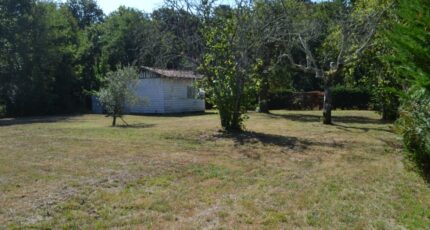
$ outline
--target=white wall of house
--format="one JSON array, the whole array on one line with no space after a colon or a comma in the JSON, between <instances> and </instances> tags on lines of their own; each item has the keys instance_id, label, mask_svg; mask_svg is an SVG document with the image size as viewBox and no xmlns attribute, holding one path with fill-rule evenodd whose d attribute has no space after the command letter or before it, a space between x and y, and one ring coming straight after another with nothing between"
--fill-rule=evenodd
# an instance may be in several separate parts
<instances>
[{"instance_id":1,"label":"white wall of house","mask_svg":"<svg viewBox=\"0 0 430 230\"><path fill-rule=\"evenodd\" d=\"M136 94L140 99L137 104L126 106L126 113L137 114L157 114L176 113L199 112L205 112L205 99L197 99L194 94L190 94L190 88L192 88L194 83L194 79L161 77L149 72L144 72L138 82L135 89L136 90ZM94 97L93 102L93 112L97 113L101 113L102 110Z\"/></svg>"},{"instance_id":2,"label":"white wall of house","mask_svg":"<svg viewBox=\"0 0 430 230\"><path fill-rule=\"evenodd\" d=\"M136 94L140 99L137 104L131 106L127 106L127 112L130 113L140 114L149 113L155 114L160 113L160 114L165 113L164 96L162 89L163 89L163 78L147 78L145 79L140 79L136 86Z\"/></svg>"},{"instance_id":3,"label":"white wall of house","mask_svg":"<svg viewBox=\"0 0 430 230\"><path fill-rule=\"evenodd\" d=\"M193 87L194 79L174 78L162 78L163 84L164 103L165 109L165 113L172 113L195 112L201 112L205 111L205 101L202 99L197 99L194 95L190 95L188 91L190 87Z\"/></svg>"}]
</instances>

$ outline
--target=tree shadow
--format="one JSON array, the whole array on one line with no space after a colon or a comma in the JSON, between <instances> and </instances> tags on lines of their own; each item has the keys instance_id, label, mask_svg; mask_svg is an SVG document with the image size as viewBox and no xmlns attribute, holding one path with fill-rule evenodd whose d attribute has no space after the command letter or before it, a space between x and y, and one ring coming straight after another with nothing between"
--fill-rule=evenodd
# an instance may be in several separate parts
<instances>
[{"instance_id":1,"label":"tree shadow","mask_svg":"<svg viewBox=\"0 0 430 230\"><path fill-rule=\"evenodd\" d=\"M118 128L127 129L139 129L155 127L157 125L153 124L139 123L135 123L137 124L129 124L117 125Z\"/></svg>"},{"instance_id":2,"label":"tree shadow","mask_svg":"<svg viewBox=\"0 0 430 230\"><path fill-rule=\"evenodd\" d=\"M10 118L0 119L0 127L5 126L10 126L23 125L41 123L53 123L61 121L69 120L71 116L54 116L50 117L37 117L17 118Z\"/></svg>"},{"instance_id":3,"label":"tree shadow","mask_svg":"<svg viewBox=\"0 0 430 230\"><path fill-rule=\"evenodd\" d=\"M376 138L391 148L401 150L404 154L405 158L403 159L408 162L405 163L407 169L415 172L421 175L422 178L429 184L430 184L430 165L428 164L424 164L421 162L430 162L430 157L426 156L421 156L425 158L417 159L413 156L415 155L410 154L406 149L403 142L399 141L395 139L390 139Z\"/></svg>"},{"instance_id":4,"label":"tree shadow","mask_svg":"<svg viewBox=\"0 0 430 230\"><path fill-rule=\"evenodd\" d=\"M390 122L383 121L382 119L374 119L362 116L339 116L333 115L332 117L334 124L335 122L346 123L371 124L389 124ZM271 113L268 115L274 118L282 118L293 121L302 122L319 122L322 120L322 116L309 114L275 114Z\"/></svg>"},{"instance_id":5,"label":"tree shadow","mask_svg":"<svg viewBox=\"0 0 430 230\"><path fill-rule=\"evenodd\" d=\"M389 124L392 122L388 122L381 119L374 119L366 117L360 116L333 116L333 120L334 122L349 123L368 124Z\"/></svg>"},{"instance_id":6,"label":"tree shadow","mask_svg":"<svg viewBox=\"0 0 430 230\"><path fill-rule=\"evenodd\" d=\"M140 116L157 117L167 117L180 118L187 117L200 116L213 115L218 113L214 111L206 111L204 112L198 112L180 113L162 114L129 114L131 115Z\"/></svg>"},{"instance_id":7,"label":"tree shadow","mask_svg":"<svg viewBox=\"0 0 430 230\"><path fill-rule=\"evenodd\" d=\"M377 128L363 127L359 127L347 125L343 125L335 123L334 122L333 126L344 131L348 131L348 132L352 131L349 129L353 129L358 130L365 132L374 131L379 131L384 132L393 133L395 132L391 130L387 128L388 129L382 128Z\"/></svg>"},{"instance_id":8,"label":"tree shadow","mask_svg":"<svg viewBox=\"0 0 430 230\"><path fill-rule=\"evenodd\" d=\"M272 134L263 133L251 131L235 132L225 132L221 131L214 136L217 138L224 138L233 139L237 145L243 145L260 143L264 145L271 145L301 151L303 151L307 149L311 146L341 148L345 147L343 143L330 143L313 141L304 139L300 139L296 137L287 136Z\"/></svg>"},{"instance_id":9,"label":"tree shadow","mask_svg":"<svg viewBox=\"0 0 430 230\"><path fill-rule=\"evenodd\" d=\"M293 121L302 122L318 122L321 120L321 116L306 114L276 114L270 113L269 116L271 116L273 118L282 118Z\"/></svg>"},{"instance_id":10,"label":"tree shadow","mask_svg":"<svg viewBox=\"0 0 430 230\"><path fill-rule=\"evenodd\" d=\"M260 142L265 145L274 145L282 147L288 147L295 146L298 142L298 138L271 134L260 133L251 131L233 132L227 132L221 131L214 135L217 138L222 138L233 139L237 144L242 145L256 143Z\"/></svg>"}]
</instances>

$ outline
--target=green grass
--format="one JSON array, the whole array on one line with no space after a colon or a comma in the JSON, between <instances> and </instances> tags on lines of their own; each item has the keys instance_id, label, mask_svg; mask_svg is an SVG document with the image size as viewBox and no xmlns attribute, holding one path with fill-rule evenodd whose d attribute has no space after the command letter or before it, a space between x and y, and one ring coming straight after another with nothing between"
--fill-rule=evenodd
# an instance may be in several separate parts
<instances>
[{"instance_id":1,"label":"green grass","mask_svg":"<svg viewBox=\"0 0 430 230\"><path fill-rule=\"evenodd\" d=\"M242 134L228 135L220 132L218 116L214 113L185 116L125 116L131 127L110 128L110 119L97 115L11 119L0 120L0 228L73 229L136 228L162 229L167 228L190 229L210 228L217 229L275 229L279 228L334 229L427 229L430 224L430 186L417 174L407 168L408 162L403 159L400 141L392 131L392 125L380 122L377 114L365 111L334 111L334 126L321 125L319 111L299 112L276 111L268 115L251 113L246 125L247 131Z\"/></svg>"}]
</instances>

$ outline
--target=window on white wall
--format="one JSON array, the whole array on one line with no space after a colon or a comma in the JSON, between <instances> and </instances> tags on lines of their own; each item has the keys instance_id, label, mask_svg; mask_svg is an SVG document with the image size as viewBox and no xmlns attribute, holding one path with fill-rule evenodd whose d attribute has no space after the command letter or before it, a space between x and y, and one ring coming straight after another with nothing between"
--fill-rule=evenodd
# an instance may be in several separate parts
<instances>
[{"instance_id":1,"label":"window on white wall","mask_svg":"<svg viewBox=\"0 0 430 230\"><path fill-rule=\"evenodd\" d=\"M195 88L191 86L187 86L187 98L190 99L195 99L197 96L198 90Z\"/></svg>"}]
</instances>

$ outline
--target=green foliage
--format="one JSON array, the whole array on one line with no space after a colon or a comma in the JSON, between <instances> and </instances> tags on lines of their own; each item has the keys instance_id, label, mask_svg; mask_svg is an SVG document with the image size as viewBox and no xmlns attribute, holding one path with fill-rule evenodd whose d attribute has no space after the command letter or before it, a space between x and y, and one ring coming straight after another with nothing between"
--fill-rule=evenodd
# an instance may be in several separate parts
<instances>
[{"instance_id":1,"label":"green foliage","mask_svg":"<svg viewBox=\"0 0 430 230\"><path fill-rule=\"evenodd\" d=\"M105 85L97 92L95 94L98 98L100 102L109 115L113 117L113 121L112 125L115 126L116 124L116 117L122 117L126 106L133 105L138 101L138 97L135 95L134 91L139 75L137 70L133 67L127 67L121 68L119 66L117 71L107 73Z\"/></svg>"},{"instance_id":2,"label":"green foliage","mask_svg":"<svg viewBox=\"0 0 430 230\"><path fill-rule=\"evenodd\" d=\"M0 100L5 101L6 111L9 115L27 115L55 113L59 111L66 112L76 111L80 103L78 80L74 67L76 50L78 46L78 28L75 20L69 11L52 3L29 1L1 1L0 6L1 23L0 52L0 79L2 83L0 89Z\"/></svg>"},{"instance_id":3,"label":"green foliage","mask_svg":"<svg viewBox=\"0 0 430 230\"><path fill-rule=\"evenodd\" d=\"M401 110L401 118L398 122L404 141L406 147L408 151L407 153L410 158L415 161L418 166L427 176L430 175L430 92L422 88L418 88L411 89L408 95L404 98Z\"/></svg>"},{"instance_id":4,"label":"green foliage","mask_svg":"<svg viewBox=\"0 0 430 230\"><path fill-rule=\"evenodd\" d=\"M356 87L354 88L342 86L337 86L332 89L333 99L334 103L333 104L333 109L362 109L366 110L369 109L371 100L371 94L368 89L364 88L360 88Z\"/></svg>"},{"instance_id":5,"label":"green foliage","mask_svg":"<svg viewBox=\"0 0 430 230\"><path fill-rule=\"evenodd\" d=\"M274 92L269 94L269 109L281 109L304 110L310 110L317 109L322 107L323 97L323 93L318 91L310 92L295 92L291 90L279 92ZM371 106L371 102L372 94L368 89L364 88L354 87L337 86L332 88L332 94L334 102L332 107L335 109L369 109Z\"/></svg>"},{"instance_id":6,"label":"green foliage","mask_svg":"<svg viewBox=\"0 0 430 230\"><path fill-rule=\"evenodd\" d=\"M145 33L145 40L141 52L142 56L148 64L165 68L182 69L190 69L194 68L200 63L202 59L204 43L202 37L203 30L201 29L204 21L196 15L189 12L184 9L173 9L175 8L166 6L152 12L151 17L151 29Z\"/></svg>"},{"instance_id":7,"label":"green foliage","mask_svg":"<svg viewBox=\"0 0 430 230\"><path fill-rule=\"evenodd\" d=\"M430 59L430 30L429 26L430 20L430 3L425 0L412 0L408 1L404 0L400 0L400 3L398 12L401 22L395 27L393 32L388 35L397 52L393 56L393 62L398 66L397 70L415 85L430 90L430 66L428 62Z\"/></svg>"},{"instance_id":8,"label":"green foliage","mask_svg":"<svg viewBox=\"0 0 430 230\"><path fill-rule=\"evenodd\" d=\"M371 84L372 88L372 104L373 108L381 114L383 119L387 121L392 121L396 120L399 116L400 97L402 88L401 79L394 74L389 76L386 72L376 76L372 80L373 84Z\"/></svg>"},{"instance_id":9,"label":"green foliage","mask_svg":"<svg viewBox=\"0 0 430 230\"><path fill-rule=\"evenodd\" d=\"M223 18L214 25L206 30L205 38L207 48L201 68L204 73L206 78L203 82L203 86L210 97L208 100L218 109L221 120L221 125L226 131L242 130L247 108L246 104L248 97L248 76L251 67L248 59L245 41L246 37L246 31L241 23L245 21L240 21L235 18Z\"/></svg>"},{"instance_id":10,"label":"green foliage","mask_svg":"<svg viewBox=\"0 0 430 230\"><path fill-rule=\"evenodd\" d=\"M391 40L396 52L391 57L392 62L398 67L397 71L408 80L411 86L406 97L402 101L401 112L401 116L398 122L400 132L403 136L403 139L409 155L416 163L426 176L430 177L430 90L430 67L427 62L430 60L430 26L430 2L423 0L400 0L398 9L399 23L387 34Z\"/></svg>"},{"instance_id":11,"label":"green foliage","mask_svg":"<svg viewBox=\"0 0 430 230\"><path fill-rule=\"evenodd\" d=\"M100 33L99 41L101 45L101 58L98 64L98 74L101 76L105 76L107 72L115 70L117 66L130 65L135 65L139 55L139 48L140 36L146 25L146 19L143 13L132 8L120 7L118 10L113 12L106 18L104 23L98 26Z\"/></svg>"},{"instance_id":12,"label":"green foliage","mask_svg":"<svg viewBox=\"0 0 430 230\"><path fill-rule=\"evenodd\" d=\"M291 90L287 90L280 92L274 92L269 94L269 109L280 109L303 110L309 110L318 109L322 107L323 98L323 94L319 92L295 92Z\"/></svg>"},{"instance_id":13,"label":"green foliage","mask_svg":"<svg viewBox=\"0 0 430 230\"><path fill-rule=\"evenodd\" d=\"M94 0L69 0L64 4L76 19L80 28L84 30L84 28L103 21L104 12L103 14L103 12L97 4L98 3Z\"/></svg>"},{"instance_id":14,"label":"green foliage","mask_svg":"<svg viewBox=\"0 0 430 230\"><path fill-rule=\"evenodd\" d=\"M372 45L362 54L362 58L348 66L345 71L345 81L341 83L351 87L356 87L365 88L369 90L372 96L371 108L377 111L382 115L384 120L392 121L398 118L398 109L400 105L400 97L404 81L399 76L397 71L395 70L394 65L386 60L386 56L393 54L393 48L389 46L389 42L383 32L393 26L392 25L396 18L394 11L394 7L388 7L382 16L380 24L374 38ZM392 1L389 0L385 1L361 1L357 3L357 7L362 8L361 12L365 13L375 8L387 7Z\"/></svg>"},{"instance_id":15,"label":"green foliage","mask_svg":"<svg viewBox=\"0 0 430 230\"><path fill-rule=\"evenodd\" d=\"M204 0L200 8L190 9L176 5L177 1L166 1L164 6L148 15L136 9L121 7L106 17L95 0L69 0L63 3L30 0L0 1L0 82L0 98L7 114L13 116L77 112L90 107L90 92L98 90L108 71L115 71L118 65L151 66L178 69L195 69L199 65L208 77L203 84L207 91L208 101L215 104L225 119L222 123L227 127L240 128L247 109L254 109L257 102L260 108L267 107L269 93L283 92L287 90L305 91L322 90L322 80L314 78L315 73L303 73L292 67L284 54L290 51L295 61L302 66L306 66L307 58L297 40L297 36L291 36L291 31L302 32L321 69L328 70L331 59L336 58L340 42L342 18L363 22L366 15L389 1L353 1L354 8L343 1L334 1L315 3L308 1L243 1L241 5L232 6L222 5L214 6ZM353 87L366 81L366 86L374 89L375 103L381 111L395 111L398 95L393 94L393 89L399 89L401 85L391 69L387 69L376 57L385 51L386 46L382 40L364 56L364 60L353 64L358 67L350 74L353 84L344 80L344 73L333 76L333 85L340 84ZM352 17L345 17L354 9Z\"/></svg>"},{"instance_id":16,"label":"green foliage","mask_svg":"<svg viewBox=\"0 0 430 230\"><path fill-rule=\"evenodd\" d=\"M0 118L7 116L6 115L6 110L5 105L0 102Z\"/></svg>"}]
</instances>

